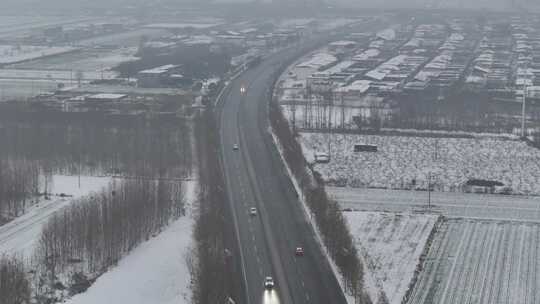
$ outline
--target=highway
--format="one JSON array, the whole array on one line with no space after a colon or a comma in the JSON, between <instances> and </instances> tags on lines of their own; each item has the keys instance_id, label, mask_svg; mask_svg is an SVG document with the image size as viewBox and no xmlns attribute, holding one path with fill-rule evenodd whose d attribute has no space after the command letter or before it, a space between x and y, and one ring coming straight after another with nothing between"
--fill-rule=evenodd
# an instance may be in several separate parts
<instances>
[{"instance_id":1,"label":"highway","mask_svg":"<svg viewBox=\"0 0 540 304\"><path fill-rule=\"evenodd\" d=\"M292 48L276 53L263 61L260 65L250 69L231 82L227 91L216 108L220 130L221 146L221 156L232 213L232 219L235 229L239 250L233 250L239 257L243 279L241 296L234 299L236 303L264 304L275 303L326 303L338 304L347 302L329 264L315 238L314 232L307 219L269 132L268 110L269 94L275 76L283 64L300 56L317 45L316 41L299 48ZM263 285L265 276L272 276L277 285L273 291L266 291ZM305 249L305 256L299 257L295 256L295 249L298 245ZM251 207L256 207L259 213L255 216L248 214ZM239 145L239 150L232 150L235 144ZM241 92L243 86L246 90Z\"/></svg>"}]
</instances>

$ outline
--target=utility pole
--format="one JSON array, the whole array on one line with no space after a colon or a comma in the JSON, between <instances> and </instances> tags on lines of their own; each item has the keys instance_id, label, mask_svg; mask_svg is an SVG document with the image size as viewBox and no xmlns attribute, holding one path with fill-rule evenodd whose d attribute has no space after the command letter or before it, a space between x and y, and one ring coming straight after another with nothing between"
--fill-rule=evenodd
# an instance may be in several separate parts
<instances>
[{"instance_id":1,"label":"utility pole","mask_svg":"<svg viewBox=\"0 0 540 304\"><path fill-rule=\"evenodd\" d=\"M431 208L431 172L429 172L428 177L428 210L432 209Z\"/></svg>"},{"instance_id":2,"label":"utility pole","mask_svg":"<svg viewBox=\"0 0 540 304\"><path fill-rule=\"evenodd\" d=\"M525 137L525 119L526 105L526 101L527 91L528 87L524 83L523 94L522 111L521 130L521 137Z\"/></svg>"}]
</instances>

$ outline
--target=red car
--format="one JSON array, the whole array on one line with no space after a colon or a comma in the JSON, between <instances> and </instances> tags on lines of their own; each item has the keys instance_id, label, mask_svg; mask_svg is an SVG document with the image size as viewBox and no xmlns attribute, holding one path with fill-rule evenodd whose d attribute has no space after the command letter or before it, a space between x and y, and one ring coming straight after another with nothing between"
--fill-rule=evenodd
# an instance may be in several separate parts
<instances>
[{"instance_id":1,"label":"red car","mask_svg":"<svg viewBox=\"0 0 540 304\"><path fill-rule=\"evenodd\" d=\"M295 255L298 256L303 256L304 254L304 249L301 247L297 247L295 251Z\"/></svg>"}]
</instances>

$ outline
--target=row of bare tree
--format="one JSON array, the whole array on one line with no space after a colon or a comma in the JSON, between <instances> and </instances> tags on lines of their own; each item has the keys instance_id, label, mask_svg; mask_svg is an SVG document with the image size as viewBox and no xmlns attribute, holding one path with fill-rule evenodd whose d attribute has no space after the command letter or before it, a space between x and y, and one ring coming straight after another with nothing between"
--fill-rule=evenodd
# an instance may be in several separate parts
<instances>
[{"instance_id":1,"label":"row of bare tree","mask_svg":"<svg viewBox=\"0 0 540 304\"><path fill-rule=\"evenodd\" d=\"M383 122L383 126L387 128L416 129L444 130L451 131L489 132L512 133L514 129L520 128L521 120L516 118L521 116L521 102L508 102L515 99L509 95L505 101L489 94L458 90L457 89L445 98L438 101L437 94L433 92L422 92L422 94L414 94L397 96L397 112L388 120ZM527 113L531 127L538 124L540 120L540 107L528 101L527 106ZM362 128L367 123L357 120L357 125Z\"/></svg>"},{"instance_id":2,"label":"row of bare tree","mask_svg":"<svg viewBox=\"0 0 540 304\"><path fill-rule=\"evenodd\" d=\"M40 168L37 162L9 159L0 159L0 224L23 213L29 201L39 192L40 178Z\"/></svg>"},{"instance_id":3,"label":"row of bare tree","mask_svg":"<svg viewBox=\"0 0 540 304\"><path fill-rule=\"evenodd\" d=\"M26 270L24 265L21 260L14 257L0 256L0 304L21 304L28 303L31 295L30 288L30 283L26 276Z\"/></svg>"},{"instance_id":4,"label":"row of bare tree","mask_svg":"<svg viewBox=\"0 0 540 304\"><path fill-rule=\"evenodd\" d=\"M0 113L0 121L3 125L0 129L0 141L2 145L0 152L0 158L17 158L38 161L49 168L50 172L71 175L101 175L105 173L128 175L136 175L138 167L155 176L162 176L182 178L190 175L192 167L191 142L189 124L185 118L173 116L161 117L149 117L142 115L131 115L115 116L100 112L67 113L48 111L34 112L27 108L11 107L7 109L5 105L0 107L4 113Z\"/></svg>"},{"instance_id":5,"label":"row of bare tree","mask_svg":"<svg viewBox=\"0 0 540 304\"><path fill-rule=\"evenodd\" d=\"M271 126L283 149L283 155L295 178L300 184L302 192L309 207L314 216L326 247L330 255L339 269L343 277L344 285L348 292L354 295L357 303L372 303L363 288L363 266L359 258L346 222L337 203L329 199L324 188L324 183L319 174L310 168L303 155L301 147L282 112L277 102L271 102L269 112Z\"/></svg>"},{"instance_id":6,"label":"row of bare tree","mask_svg":"<svg viewBox=\"0 0 540 304\"><path fill-rule=\"evenodd\" d=\"M107 189L98 194L83 198L53 216L44 226L34 256L33 263L36 267L38 281L35 294L54 299L54 288L58 289L59 275L76 274L80 277L80 273L93 277L97 277L119 261L122 257L139 244L157 233L171 221L184 214L184 201L180 182L173 182L162 179L128 179L117 182L113 181Z\"/></svg>"},{"instance_id":7,"label":"row of bare tree","mask_svg":"<svg viewBox=\"0 0 540 304\"><path fill-rule=\"evenodd\" d=\"M219 140L218 131L212 111L208 110L198 115L195 122L195 135L197 139L200 196L199 201L199 212L194 233L196 250L198 259L196 264L193 291L193 303L201 304L208 303L224 303L228 297L235 297L234 292L239 289L235 285L234 277L232 263L232 248L227 249L227 230L231 225L225 222L228 215L227 194L223 174L219 159Z\"/></svg>"}]
</instances>

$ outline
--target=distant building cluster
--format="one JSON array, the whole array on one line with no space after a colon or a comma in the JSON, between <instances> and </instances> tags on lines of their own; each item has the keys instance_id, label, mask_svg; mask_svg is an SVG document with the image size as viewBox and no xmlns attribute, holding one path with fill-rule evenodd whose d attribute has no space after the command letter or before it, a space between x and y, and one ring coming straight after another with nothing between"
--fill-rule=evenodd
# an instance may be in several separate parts
<instances>
[{"instance_id":1,"label":"distant building cluster","mask_svg":"<svg viewBox=\"0 0 540 304\"><path fill-rule=\"evenodd\" d=\"M504 125L505 131L509 132L518 127L521 106L525 94L529 105L526 118L533 127L540 119L540 17L523 17L479 18L444 15L439 22L423 23L413 19L378 32L362 32L350 34L346 39L330 43L324 48L308 56L291 68L281 82L281 100L289 118L293 116L299 127L308 129L377 127L388 126L413 128L417 126L449 129L462 127L460 122L447 117L441 117L440 112L464 113L464 117L471 113L485 120L478 123L484 132L491 125ZM472 129L477 118L469 117L465 127Z\"/></svg>"}]
</instances>

